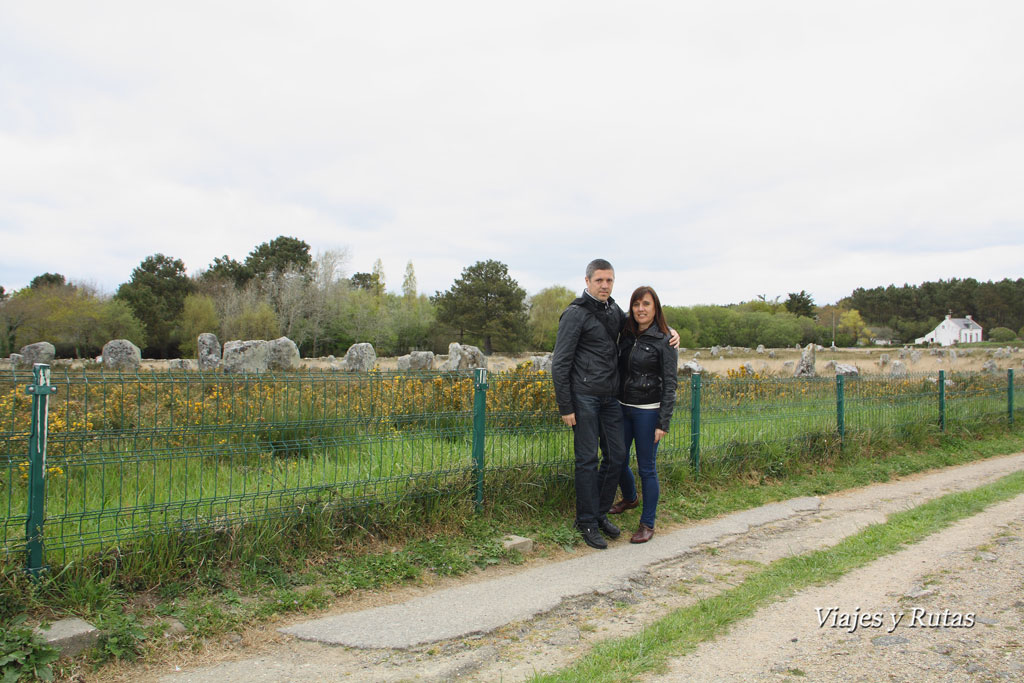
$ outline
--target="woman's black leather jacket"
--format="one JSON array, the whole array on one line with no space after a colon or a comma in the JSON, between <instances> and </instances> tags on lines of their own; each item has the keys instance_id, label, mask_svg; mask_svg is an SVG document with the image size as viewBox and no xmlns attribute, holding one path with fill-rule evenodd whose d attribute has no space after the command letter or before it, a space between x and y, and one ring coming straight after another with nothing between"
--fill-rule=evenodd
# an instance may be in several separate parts
<instances>
[{"instance_id":1,"label":"woman's black leather jacket","mask_svg":"<svg viewBox=\"0 0 1024 683\"><path fill-rule=\"evenodd\" d=\"M669 337L658 329L656 325L652 325L635 337L625 328L621 334L618 345L620 385L619 400L626 404L641 405L660 403L658 429L668 432L676 398L678 352L669 345Z\"/></svg>"}]
</instances>

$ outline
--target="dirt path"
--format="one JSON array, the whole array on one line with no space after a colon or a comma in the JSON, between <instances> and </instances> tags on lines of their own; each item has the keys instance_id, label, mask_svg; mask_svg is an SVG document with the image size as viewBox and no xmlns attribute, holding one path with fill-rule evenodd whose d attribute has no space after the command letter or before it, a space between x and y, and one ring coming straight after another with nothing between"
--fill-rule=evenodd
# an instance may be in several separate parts
<instances>
[{"instance_id":1,"label":"dirt path","mask_svg":"<svg viewBox=\"0 0 1024 683\"><path fill-rule=\"evenodd\" d=\"M826 587L805 591L735 626L730 633L673 662L668 672L649 680L935 680L1024 680L1024 655L1018 633L1024 613L1024 505L1023 497L996 506L928 539L913 548L885 558ZM760 563L829 546L888 515L952 491L971 489L1024 467L1024 453L984 461L823 497L818 508L720 539L685 554L649 566L607 591L567 600L548 613L528 621L510 624L485 634L402 650L344 648L299 641L278 633L275 626L256 627L219 649L211 648L203 665L192 663L176 671L174 662L133 669L122 680L182 683L193 681L311 681L334 680L383 681L522 681L537 672L563 668L602 638L629 636L666 613L737 584ZM856 612L907 613L899 627L888 633L890 625L853 631L819 625L818 606L837 615ZM946 613L975 616L973 628L922 628L919 623Z\"/></svg>"}]
</instances>

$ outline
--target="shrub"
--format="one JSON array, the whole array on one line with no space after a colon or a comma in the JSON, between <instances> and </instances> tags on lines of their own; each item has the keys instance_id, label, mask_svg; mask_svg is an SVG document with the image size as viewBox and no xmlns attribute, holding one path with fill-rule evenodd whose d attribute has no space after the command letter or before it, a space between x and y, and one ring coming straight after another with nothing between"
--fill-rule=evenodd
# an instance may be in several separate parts
<instances>
[{"instance_id":1,"label":"shrub","mask_svg":"<svg viewBox=\"0 0 1024 683\"><path fill-rule=\"evenodd\" d=\"M1005 327L997 327L989 331L989 340L998 343L1003 343L1013 341L1018 337L1013 330Z\"/></svg>"}]
</instances>

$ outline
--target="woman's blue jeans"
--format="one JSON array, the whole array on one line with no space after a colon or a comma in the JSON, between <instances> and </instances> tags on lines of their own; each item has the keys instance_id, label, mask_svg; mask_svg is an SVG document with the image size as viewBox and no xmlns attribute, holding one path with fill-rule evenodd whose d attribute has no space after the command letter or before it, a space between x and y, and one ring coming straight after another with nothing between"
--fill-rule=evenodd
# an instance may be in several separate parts
<instances>
[{"instance_id":1,"label":"woman's blue jeans","mask_svg":"<svg viewBox=\"0 0 1024 683\"><path fill-rule=\"evenodd\" d=\"M656 409L643 409L622 405L624 436L627 452L633 445L636 456L638 473L640 478L643 498L640 522L653 529L660 490L656 467L656 456L658 444L654 442L654 438L660 411ZM637 500L637 490L628 455L620 474L619 483L624 501Z\"/></svg>"}]
</instances>

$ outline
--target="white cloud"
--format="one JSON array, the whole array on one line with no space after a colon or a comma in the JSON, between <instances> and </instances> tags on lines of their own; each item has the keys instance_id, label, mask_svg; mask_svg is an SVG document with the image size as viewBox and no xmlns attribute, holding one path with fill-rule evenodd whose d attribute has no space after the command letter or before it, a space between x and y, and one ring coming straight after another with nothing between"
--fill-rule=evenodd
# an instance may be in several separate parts
<instances>
[{"instance_id":1,"label":"white cloud","mask_svg":"<svg viewBox=\"0 0 1024 683\"><path fill-rule=\"evenodd\" d=\"M792 3L520 3L499 7L477 3L248 3L244 5L103 3L26 4L0 9L0 283L11 289L48 270L114 289L146 255L159 252L182 258L193 272L224 253L242 259L255 245L282 234L303 238L316 250L350 247L350 270L367 270L381 256L390 286L399 287L406 262L412 259L422 291L444 289L476 259L499 258L531 293L556 282L579 290L585 262L600 255L618 264L620 290L645 282L658 287L669 304L722 303L807 289L823 304L863 287L955 277L1020 277L1024 199L1018 190L1024 147L1024 49L1016 34L1024 9L1014 2Z\"/></svg>"}]
</instances>

